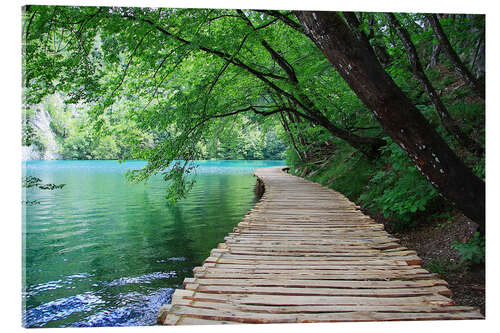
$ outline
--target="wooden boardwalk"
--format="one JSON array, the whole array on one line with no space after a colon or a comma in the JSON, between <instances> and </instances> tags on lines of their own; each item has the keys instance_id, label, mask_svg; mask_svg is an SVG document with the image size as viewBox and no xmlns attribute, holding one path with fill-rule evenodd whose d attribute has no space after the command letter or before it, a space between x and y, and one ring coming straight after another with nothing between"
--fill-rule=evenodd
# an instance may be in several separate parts
<instances>
[{"instance_id":1,"label":"wooden boardwalk","mask_svg":"<svg viewBox=\"0 0 500 333\"><path fill-rule=\"evenodd\" d=\"M454 305L446 281L420 267L421 261L415 252L401 246L396 238L385 232L383 227L359 211L357 206L338 193L315 183L284 173L281 167L258 169L255 174L265 185L265 192L262 198L238 225L210 255L201 266L194 269L194 278L185 278L184 289L177 289L172 298L172 303L161 308L158 319L159 323L167 325L253 323L289 323L312 322L465 319L483 319L481 313L474 308Z\"/></svg>"}]
</instances>

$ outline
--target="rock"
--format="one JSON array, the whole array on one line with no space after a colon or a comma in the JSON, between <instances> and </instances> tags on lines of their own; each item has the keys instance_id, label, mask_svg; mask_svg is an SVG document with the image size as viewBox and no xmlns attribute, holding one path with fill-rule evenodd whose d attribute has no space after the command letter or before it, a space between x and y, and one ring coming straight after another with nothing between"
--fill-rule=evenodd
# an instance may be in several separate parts
<instances>
[{"instance_id":1,"label":"rock","mask_svg":"<svg viewBox=\"0 0 500 333\"><path fill-rule=\"evenodd\" d=\"M23 161L32 160L41 160L42 158L40 151L38 151L34 144L30 146L22 146L22 159Z\"/></svg>"}]
</instances>

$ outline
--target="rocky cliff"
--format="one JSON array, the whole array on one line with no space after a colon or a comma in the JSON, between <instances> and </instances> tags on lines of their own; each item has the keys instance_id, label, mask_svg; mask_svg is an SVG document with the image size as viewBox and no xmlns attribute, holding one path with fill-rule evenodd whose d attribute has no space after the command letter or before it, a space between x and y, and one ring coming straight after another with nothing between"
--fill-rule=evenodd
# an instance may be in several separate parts
<instances>
[{"instance_id":1,"label":"rocky cliff","mask_svg":"<svg viewBox=\"0 0 500 333\"><path fill-rule=\"evenodd\" d=\"M59 148L56 139L56 137L50 126L51 117L48 111L39 106L36 106L34 115L30 120L30 121L42 144L33 144L30 146L22 146L22 160L47 160L60 159Z\"/></svg>"}]
</instances>

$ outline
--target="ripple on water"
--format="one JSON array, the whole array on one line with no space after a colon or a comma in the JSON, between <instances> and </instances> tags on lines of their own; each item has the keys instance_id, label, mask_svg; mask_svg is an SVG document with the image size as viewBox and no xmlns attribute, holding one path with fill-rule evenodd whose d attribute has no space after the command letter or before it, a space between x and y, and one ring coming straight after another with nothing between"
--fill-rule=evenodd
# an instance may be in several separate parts
<instances>
[{"instance_id":1,"label":"ripple on water","mask_svg":"<svg viewBox=\"0 0 500 333\"><path fill-rule=\"evenodd\" d=\"M63 254L71 252L80 250L91 247L97 247L100 245L97 243L89 243L85 244L81 244L74 246L70 247L66 247L58 251L58 254Z\"/></svg>"},{"instance_id":2,"label":"ripple on water","mask_svg":"<svg viewBox=\"0 0 500 333\"><path fill-rule=\"evenodd\" d=\"M128 284L150 284L153 280L162 279L168 279L176 276L176 272L157 272L151 273L136 277L123 277L112 281L106 284L109 286L122 286Z\"/></svg>"},{"instance_id":3,"label":"ripple on water","mask_svg":"<svg viewBox=\"0 0 500 333\"><path fill-rule=\"evenodd\" d=\"M186 261L186 258L184 257L170 257L172 258L168 258L163 260L163 259L155 261L158 263L163 263L171 261Z\"/></svg>"},{"instance_id":4,"label":"ripple on water","mask_svg":"<svg viewBox=\"0 0 500 333\"><path fill-rule=\"evenodd\" d=\"M91 292L87 292L85 293L59 299L42 304L26 311L23 319L26 327L42 327L48 322L68 317L73 313L90 311L100 304L106 303L98 296Z\"/></svg>"},{"instance_id":5,"label":"ripple on water","mask_svg":"<svg viewBox=\"0 0 500 333\"><path fill-rule=\"evenodd\" d=\"M65 287L74 283L76 283L80 280L88 279L95 274L89 273L77 273L72 275L66 276L65 278L33 285L27 287L25 293L25 297L29 297L37 295L43 292Z\"/></svg>"},{"instance_id":6,"label":"ripple on water","mask_svg":"<svg viewBox=\"0 0 500 333\"><path fill-rule=\"evenodd\" d=\"M111 307L86 317L81 320L70 325L74 327L98 327L121 326L137 326L152 325L156 323L156 315L162 305L171 302L171 297L175 290L172 288L161 288L147 295L142 294L137 292L120 294L116 296L119 299L129 301L124 303L128 306L116 307Z\"/></svg>"}]
</instances>

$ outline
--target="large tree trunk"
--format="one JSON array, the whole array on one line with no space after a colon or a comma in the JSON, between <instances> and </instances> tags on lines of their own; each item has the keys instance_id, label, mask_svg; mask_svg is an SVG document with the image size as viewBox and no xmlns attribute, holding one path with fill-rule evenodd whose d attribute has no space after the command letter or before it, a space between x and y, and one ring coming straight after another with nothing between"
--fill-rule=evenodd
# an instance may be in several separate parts
<instances>
[{"instance_id":1,"label":"large tree trunk","mask_svg":"<svg viewBox=\"0 0 500 333\"><path fill-rule=\"evenodd\" d=\"M436 113L440 119L446 131L456 139L462 147L473 153L478 157L481 158L484 153L484 151L480 144L474 140L468 135L464 133L456 121L452 118L447 109L441 100L424 71L414 44L413 43L408 32L400 23L393 13L386 13L386 16L389 20L390 24L394 29L402 42L413 71L414 75L417 79L423 85L428 97L434 105Z\"/></svg>"},{"instance_id":2,"label":"large tree trunk","mask_svg":"<svg viewBox=\"0 0 500 333\"><path fill-rule=\"evenodd\" d=\"M366 106L371 110L386 132L408 155L416 167L444 197L452 202L467 216L479 224L483 232L485 224L485 185L455 154L383 69L366 39L353 34L339 15L333 12L297 12L296 16L302 24L306 33L315 43Z\"/></svg>"},{"instance_id":3,"label":"large tree trunk","mask_svg":"<svg viewBox=\"0 0 500 333\"><path fill-rule=\"evenodd\" d=\"M426 16L438 40L442 50L446 55L449 60L453 66L455 70L469 87L471 89L484 100L485 96L484 86L479 83L466 67L452 47L446 35L443 30L438 18L435 14L430 14Z\"/></svg>"}]
</instances>

